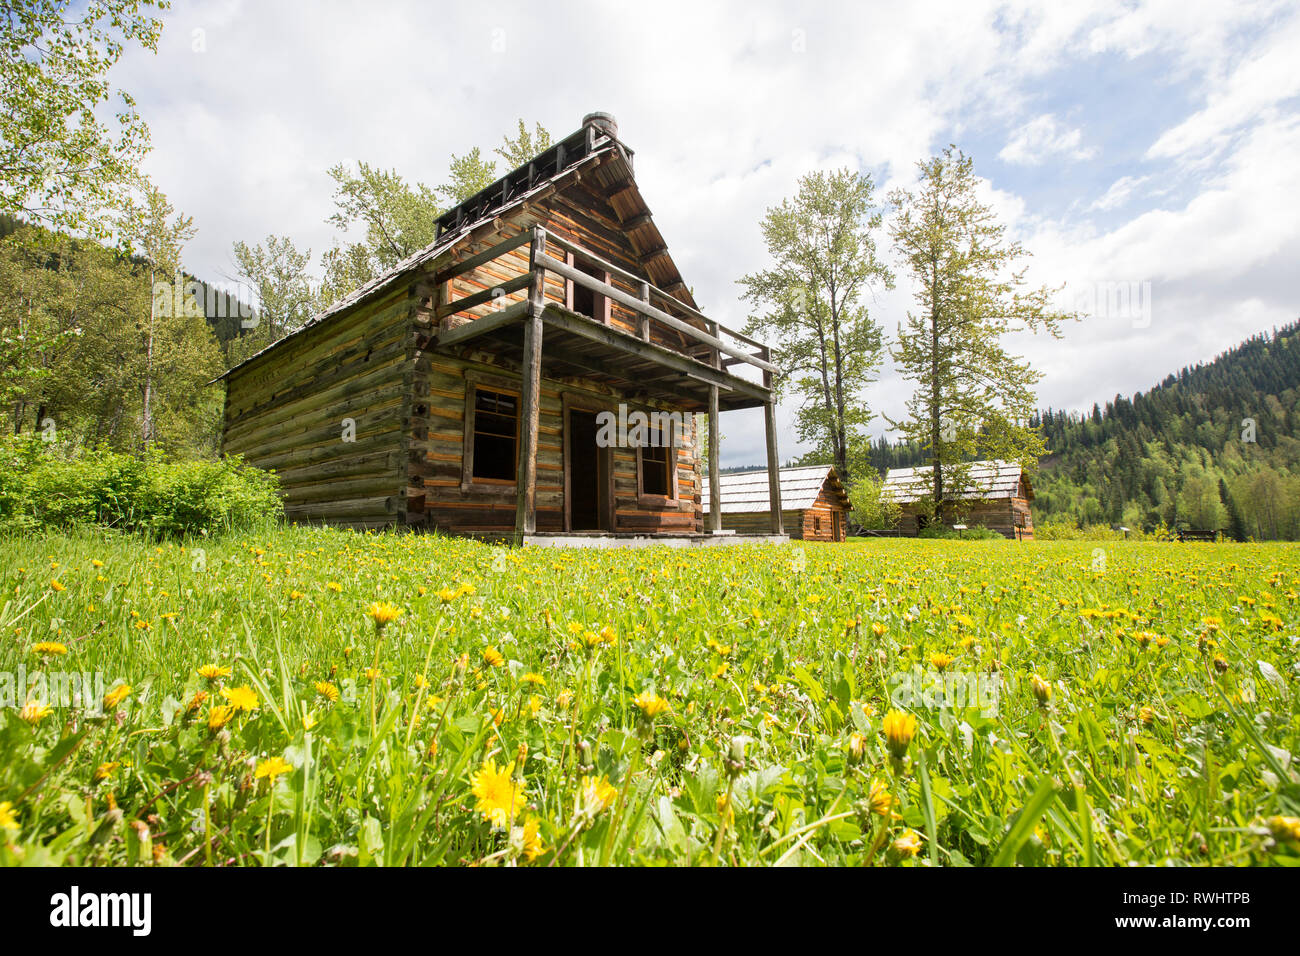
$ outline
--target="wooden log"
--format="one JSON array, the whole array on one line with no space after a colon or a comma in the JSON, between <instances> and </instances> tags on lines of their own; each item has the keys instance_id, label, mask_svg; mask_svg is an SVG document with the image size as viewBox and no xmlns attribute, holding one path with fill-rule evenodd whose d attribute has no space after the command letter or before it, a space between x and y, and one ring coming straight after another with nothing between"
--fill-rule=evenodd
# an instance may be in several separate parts
<instances>
[{"instance_id":1,"label":"wooden log","mask_svg":"<svg viewBox=\"0 0 1300 956\"><path fill-rule=\"evenodd\" d=\"M770 398L764 405L764 415L769 485L769 500L771 519L771 530L773 534L779 535L784 533L781 509L781 498L774 398ZM772 384L772 377L770 372L765 371L763 375L764 386L770 391Z\"/></svg>"},{"instance_id":2,"label":"wooden log","mask_svg":"<svg viewBox=\"0 0 1300 956\"><path fill-rule=\"evenodd\" d=\"M716 384L709 387L709 400L708 423L709 445L708 459L710 494L710 519L709 528L711 532L716 533L722 529L722 512L720 471L719 430L719 392Z\"/></svg>"},{"instance_id":3,"label":"wooden log","mask_svg":"<svg viewBox=\"0 0 1300 956\"><path fill-rule=\"evenodd\" d=\"M537 454L543 324L542 313L545 307L544 276L538 266L540 260L545 257L546 231L540 227L534 227L530 252L530 269L529 312L525 323L521 393L520 428L516 486L517 490L515 528L517 535L533 534L536 529L536 488Z\"/></svg>"}]
</instances>

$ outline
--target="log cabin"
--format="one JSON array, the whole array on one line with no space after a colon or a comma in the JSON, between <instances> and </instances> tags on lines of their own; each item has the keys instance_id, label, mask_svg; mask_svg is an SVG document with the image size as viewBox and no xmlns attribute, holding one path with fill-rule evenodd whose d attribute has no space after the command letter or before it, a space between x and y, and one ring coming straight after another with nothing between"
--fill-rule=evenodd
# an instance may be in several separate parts
<instances>
[{"instance_id":1,"label":"log cabin","mask_svg":"<svg viewBox=\"0 0 1300 956\"><path fill-rule=\"evenodd\" d=\"M434 242L221 376L225 389L222 451L279 474L288 519L369 529L398 527L538 542L545 536L705 536L721 527L720 511L703 511L697 414L708 416L710 473L717 481L719 412L758 407L764 408L771 516L766 533L783 537L774 410L773 365L768 347L705 316L679 272L633 176L633 151L620 140L613 116L592 112L572 134L440 216Z\"/></svg>"},{"instance_id":2,"label":"log cabin","mask_svg":"<svg viewBox=\"0 0 1300 956\"><path fill-rule=\"evenodd\" d=\"M1030 503L1034 496L1032 485L1019 463L992 460L969 462L965 490L947 500L946 507L959 515L967 526L984 526L1014 540L1034 540ZM899 530L904 536L916 536L925 526L930 513L929 498L932 492L932 472L930 466L890 469L881 488L882 499L896 503L900 507Z\"/></svg>"},{"instance_id":3,"label":"log cabin","mask_svg":"<svg viewBox=\"0 0 1300 956\"><path fill-rule=\"evenodd\" d=\"M851 506L844 486L834 465L783 467L779 473L783 527L792 539L838 542L846 540ZM722 529L740 532L759 533L770 526L771 518L765 471L748 471L720 475ZM705 488L703 503L706 509L711 505L710 489Z\"/></svg>"}]
</instances>

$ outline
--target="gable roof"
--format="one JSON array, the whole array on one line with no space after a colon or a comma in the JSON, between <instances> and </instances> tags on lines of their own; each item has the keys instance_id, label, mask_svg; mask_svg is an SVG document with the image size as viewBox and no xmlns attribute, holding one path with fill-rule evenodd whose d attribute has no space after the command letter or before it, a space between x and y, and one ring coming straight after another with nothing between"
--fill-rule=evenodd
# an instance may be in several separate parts
<instances>
[{"instance_id":1,"label":"gable roof","mask_svg":"<svg viewBox=\"0 0 1300 956\"><path fill-rule=\"evenodd\" d=\"M522 212L525 205L590 176L602 190L619 187L607 197L654 284L693 308L698 307L672 259L632 176L632 150L616 138L617 126L608 114L594 113L584 117L584 126L468 199L448 210L437 219L437 236L432 243L319 312L299 328L275 341L212 380L218 381L320 324L396 287L400 279L415 274L497 219Z\"/></svg>"},{"instance_id":2,"label":"gable roof","mask_svg":"<svg viewBox=\"0 0 1300 956\"><path fill-rule=\"evenodd\" d=\"M999 499L1017 497L1019 484L1023 476L1023 471L1019 463L999 460L969 462L967 475L968 489L962 498ZM930 492L933 469L929 465L912 468L889 469L881 489L881 499L903 504L918 501ZM1024 479L1029 499L1034 496L1027 478Z\"/></svg>"},{"instance_id":3,"label":"gable roof","mask_svg":"<svg viewBox=\"0 0 1300 956\"><path fill-rule=\"evenodd\" d=\"M783 468L779 471L782 510L805 510L812 507L826 485L829 494L841 498L843 506L848 507L847 496L833 465L815 465ZM768 475L767 470L720 474L721 510L723 514L734 513L761 513L770 511ZM709 512L711 499L709 484L706 480L703 484L702 506L705 513Z\"/></svg>"}]
</instances>

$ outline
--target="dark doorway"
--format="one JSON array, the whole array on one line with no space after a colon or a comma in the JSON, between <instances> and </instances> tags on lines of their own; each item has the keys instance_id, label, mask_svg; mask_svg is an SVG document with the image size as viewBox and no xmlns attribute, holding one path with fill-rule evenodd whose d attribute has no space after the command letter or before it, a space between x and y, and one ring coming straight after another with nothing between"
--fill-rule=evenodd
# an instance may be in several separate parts
<instances>
[{"instance_id":1,"label":"dark doorway","mask_svg":"<svg viewBox=\"0 0 1300 956\"><path fill-rule=\"evenodd\" d=\"M595 412L573 409L569 411L567 459L568 486L566 490L569 500L570 531L609 531L607 515L608 492L607 453L597 445L597 417Z\"/></svg>"}]
</instances>

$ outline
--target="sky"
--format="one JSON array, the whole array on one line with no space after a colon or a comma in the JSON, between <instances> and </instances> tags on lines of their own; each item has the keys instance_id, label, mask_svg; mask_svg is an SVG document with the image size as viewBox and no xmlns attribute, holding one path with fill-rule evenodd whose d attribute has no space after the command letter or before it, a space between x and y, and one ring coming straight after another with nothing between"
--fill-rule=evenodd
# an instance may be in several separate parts
<instances>
[{"instance_id":1,"label":"sky","mask_svg":"<svg viewBox=\"0 0 1300 956\"><path fill-rule=\"evenodd\" d=\"M1077 410L1149 387L1185 365L1208 360L1246 337L1297 319L1300 171L1300 5L1276 2L787 4L765 3L437 3L174 0L156 55L134 49L113 69L112 82L134 95L155 143L143 169L199 229L185 253L187 270L207 280L234 280L233 242L286 234L315 258L344 237L331 224L331 165L363 160L435 187L444 181L450 155L495 146L521 117L562 137L596 109L616 115L620 138L636 152L636 178L683 276L707 314L736 329L747 319L736 280L769 264L758 223L810 170L852 168L872 177L880 203L890 189L915 184L917 162L954 143L973 157L983 198L1028 252L1029 280L1056 288L1061 307L1087 315L1057 338L1025 336L1012 344L1042 372L1039 406ZM725 413L721 421L723 466L764 461L761 412ZM860 396L876 414L900 418L911 387L886 358L878 380ZM873 289L868 305L891 339L914 300L902 274L893 290ZM778 412L782 460L798 454L791 399ZM894 260L884 231L878 245Z\"/></svg>"}]
</instances>

